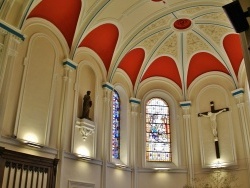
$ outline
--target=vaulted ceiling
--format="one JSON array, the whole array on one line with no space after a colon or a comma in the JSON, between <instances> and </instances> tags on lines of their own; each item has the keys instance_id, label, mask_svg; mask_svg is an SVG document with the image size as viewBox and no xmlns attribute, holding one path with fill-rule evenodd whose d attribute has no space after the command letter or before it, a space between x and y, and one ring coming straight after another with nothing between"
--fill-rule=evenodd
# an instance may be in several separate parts
<instances>
[{"instance_id":1,"label":"vaulted ceiling","mask_svg":"<svg viewBox=\"0 0 250 188\"><path fill-rule=\"evenodd\" d=\"M162 77L168 79L185 92L195 79L204 74L212 71L216 71L230 76L237 89L238 85L238 74L240 66L243 65L243 57L239 35L234 30L223 10L222 6L231 2L228 0L187 0L85 0L43 0L35 6L31 6L26 18L26 20L36 17L46 20L54 25L62 34L67 42L70 56L73 60L77 48L84 47L89 48L95 52L103 62L107 72L107 81L111 82L117 70L122 69L130 79L135 90L141 82L149 78L157 78Z\"/></svg>"}]
</instances>

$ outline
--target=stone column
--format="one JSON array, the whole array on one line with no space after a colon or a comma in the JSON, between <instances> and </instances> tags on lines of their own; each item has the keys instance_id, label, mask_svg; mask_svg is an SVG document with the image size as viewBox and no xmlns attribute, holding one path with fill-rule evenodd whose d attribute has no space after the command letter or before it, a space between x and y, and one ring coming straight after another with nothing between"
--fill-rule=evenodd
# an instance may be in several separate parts
<instances>
[{"instance_id":1,"label":"stone column","mask_svg":"<svg viewBox=\"0 0 250 188\"><path fill-rule=\"evenodd\" d=\"M235 99L236 99L236 103L238 108L238 113L239 111L240 118L239 118L241 122L240 121L241 127L240 125L241 131L242 134L243 132L243 138L244 148L246 156L248 167L248 173L250 176L250 139L248 123L246 113L244 98L244 89L240 88L231 92Z\"/></svg>"},{"instance_id":2,"label":"stone column","mask_svg":"<svg viewBox=\"0 0 250 188\"><path fill-rule=\"evenodd\" d=\"M10 14L10 10L12 9L15 2L16 1L10 0L5 0L3 3L3 5L1 9L0 16L0 18L5 20L8 15Z\"/></svg>"},{"instance_id":3,"label":"stone column","mask_svg":"<svg viewBox=\"0 0 250 188\"><path fill-rule=\"evenodd\" d=\"M65 137L64 139L65 133L65 128L67 125L68 110L69 100L68 93L69 95L69 87L71 79L69 74L77 68L77 64L72 61L68 59L67 59L63 61L64 71L63 79L62 90L61 95L62 93L60 108L59 126L58 133L58 138L57 142L58 152L58 156L57 156L60 161L58 166L57 185L56 187L62 187L64 186L59 184L63 181L61 181L61 174L63 173L64 169L63 170L64 152L64 143Z\"/></svg>"},{"instance_id":4,"label":"stone column","mask_svg":"<svg viewBox=\"0 0 250 188\"><path fill-rule=\"evenodd\" d=\"M110 161L111 157L111 150L110 148L111 140L111 101L112 103L111 99L112 95L113 87L110 83L107 82L102 85L103 89L103 99L104 103L103 108L103 135L102 144L103 142L102 149L103 164L102 169L102 180L101 184L102 188L106 188L107 186L107 162Z\"/></svg>"},{"instance_id":5,"label":"stone column","mask_svg":"<svg viewBox=\"0 0 250 188\"><path fill-rule=\"evenodd\" d=\"M20 30L17 29L0 20L0 105L1 107L0 111L4 112L0 114L0 126L2 126L3 117L5 117L4 113L6 112L5 108L6 108L9 96L10 90L10 82L13 75L13 70L15 62L16 57L18 53L18 47L21 42L25 39Z\"/></svg>"},{"instance_id":6,"label":"stone column","mask_svg":"<svg viewBox=\"0 0 250 188\"><path fill-rule=\"evenodd\" d=\"M134 98L130 98L131 110L131 120L130 145L131 150L130 161L132 169L132 188L136 188L138 187L137 168L137 164L138 152L137 154L138 146L138 137L139 139L138 133L138 129L140 117L139 118L140 104L141 100Z\"/></svg>"},{"instance_id":7,"label":"stone column","mask_svg":"<svg viewBox=\"0 0 250 188\"><path fill-rule=\"evenodd\" d=\"M9 74L13 72L10 70L12 70L15 58L17 55L17 49L20 43L25 39L20 30L15 28L14 27L9 25L1 20L0 21L0 91L2 91L3 80L5 76L5 71L6 73L7 66L9 66L8 72Z\"/></svg>"},{"instance_id":8,"label":"stone column","mask_svg":"<svg viewBox=\"0 0 250 188\"><path fill-rule=\"evenodd\" d=\"M185 102L180 102L180 105L183 111L183 124L185 133L186 149L186 155L188 171L188 185L193 186L194 186L194 175L193 158L193 153L192 136L191 126L190 111L191 101L183 101Z\"/></svg>"}]
</instances>

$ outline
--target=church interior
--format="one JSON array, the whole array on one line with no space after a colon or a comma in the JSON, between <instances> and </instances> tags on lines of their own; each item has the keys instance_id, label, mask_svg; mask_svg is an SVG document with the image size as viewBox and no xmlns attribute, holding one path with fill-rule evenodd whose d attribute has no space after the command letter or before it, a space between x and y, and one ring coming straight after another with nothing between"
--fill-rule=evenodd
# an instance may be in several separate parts
<instances>
[{"instance_id":1,"label":"church interior","mask_svg":"<svg viewBox=\"0 0 250 188\"><path fill-rule=\"evenodd\" d=\"M122 0L0 0L0 185L4 188L173 188L250 188L250 93L249 89L250 77L250 0L242 0Z\"/></svg>"}]
</instances>

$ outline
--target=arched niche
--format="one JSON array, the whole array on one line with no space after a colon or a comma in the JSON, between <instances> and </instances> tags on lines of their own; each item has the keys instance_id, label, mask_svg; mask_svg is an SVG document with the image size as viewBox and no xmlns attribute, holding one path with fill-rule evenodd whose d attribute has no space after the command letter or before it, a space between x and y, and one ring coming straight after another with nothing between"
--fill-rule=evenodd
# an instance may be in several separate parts
<instances>
[{"instance_id":1,"label":"arched niche","mask_svg":"<svg viewBox=\"0 0 250 188\"><path fill-rule=\"evenodd\" d=\"M142 101L141 106L142 104L141 110L142 108L142 119L140 127L140 131L141 149L141 155L142 164L144 168L166 168L175 169L180 167L181 165L181 159L183 155L183 153L181 150L180 144L182 136L178 114L179 114L178 109L178 103L170 92L160 89L153 89L155 90L150 90L143 95ZM171 143L172 161L170 162L150 162L146 161L146 127L145 123L146 113L145 108L148 101L149 100L156 97L160 98L166 102L168 104L170 112L170 119L171 139Z\"/></svg>"},{"instance_id":2,"label":"arched niche","mask_svg":"<svg viewBox=\"0 0 250 188\"><path fill-rule=\"evenodd\" d=\"M47 145L49 141L51 127L52 117L52 111L53 107L56 93L56 71L60 70L60 65L62 69L62 67L59 61L59 55L61 52L54 41L49 36L45 34L38 33L31 36L29 43L28 50L24 65L25 65L22 80L22 85L20 93L19 100L17 115L15 126L14 134L17 138L26 142L31 142L43 145ZM57 89L60 89L60 84L57 84Z\"/></svg>"},{"instance_id":3,"label":"arched niche","mask_svg":"<svg viewBox=\"0 0 250 188\"><path fill-rule=\"evenodd\" d=\"M82 110L83 98L87 91L91 91L91 94L90 94L92 102L96 101L95 100L95 92L96 78L95 73L91 67L87 65L83 65L79 67L78 74L78 99L77 117L79 117L80 118L82 114ZM92 119L94 119L94 108L95 106L94 103L90 109L90 113L89 117Z\"/></svg>"}]
</instances>

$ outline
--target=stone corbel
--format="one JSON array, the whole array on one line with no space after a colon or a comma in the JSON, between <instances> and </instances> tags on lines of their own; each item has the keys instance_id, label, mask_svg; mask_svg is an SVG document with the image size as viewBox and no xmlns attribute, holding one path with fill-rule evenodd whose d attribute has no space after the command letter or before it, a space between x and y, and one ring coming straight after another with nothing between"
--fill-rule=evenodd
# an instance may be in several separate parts
<instances>
[{"instance_id":1,"label":"stone corbel","mask_svg":"<svg viewBox=\"0 0 250 188\"><path fill-rule=\"evenodd\" d=\"M87 138L88 137L93 134L95 130L95 126L94 122L84 118L85 119L78 119L76 122L76 128L80 129L79 130L80 135L81 134L83 140L84 142Z\"/></svg>"}]
</instances>

